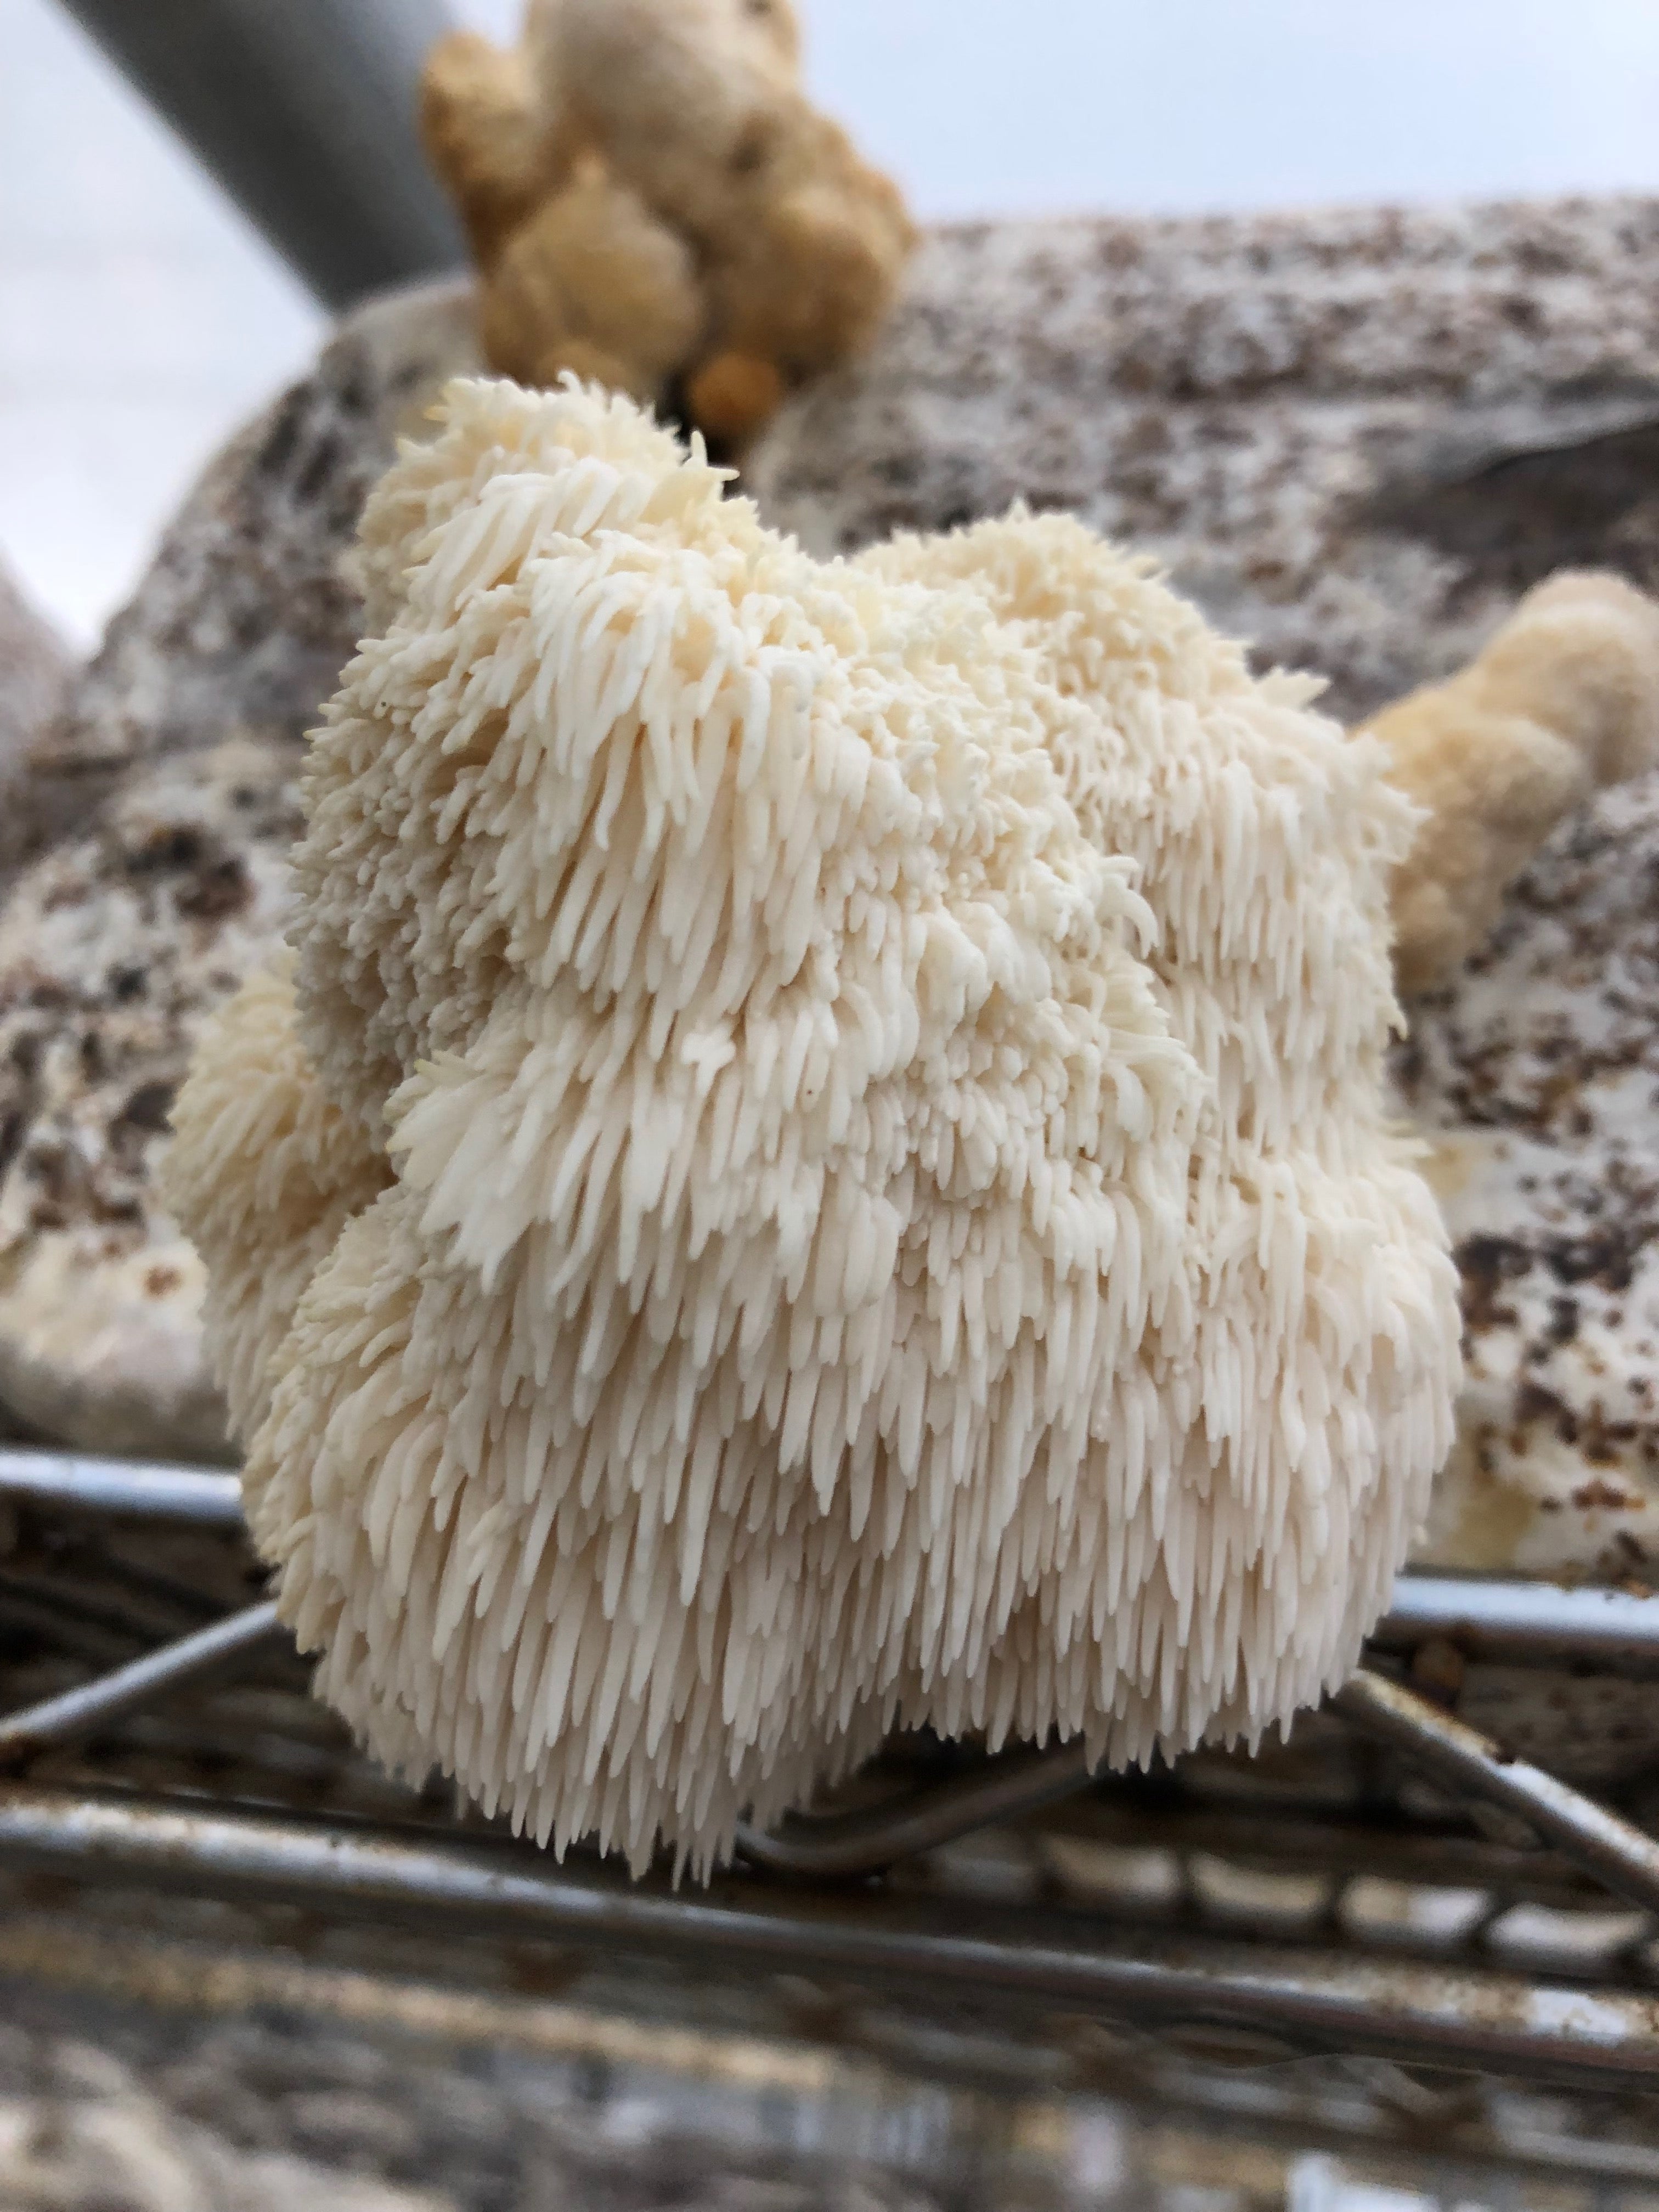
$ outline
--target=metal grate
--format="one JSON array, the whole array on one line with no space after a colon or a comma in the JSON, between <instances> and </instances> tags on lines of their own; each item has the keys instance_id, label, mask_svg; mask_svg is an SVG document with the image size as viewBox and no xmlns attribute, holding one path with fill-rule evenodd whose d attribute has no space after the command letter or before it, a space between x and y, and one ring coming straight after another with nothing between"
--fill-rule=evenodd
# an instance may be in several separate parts
<instances>
[{"instance_id":1,"label":"metal grate","mask_svg":"<svg viewBox=\"0 0 1659 2212\"><path fill-rule=\"evenodd\" d=\"M307 1674L259 1593L231 1474L0 1451L0 1501L15 1525L1 1571L0 1877L67 1882L96 1909L142 1893L337 1929L389 1931L458 1960L504 1956L617 2003L696 2018L722 2000L795 2033L853 2040L935 2075L1060 2065L1070 2081L1142 2079L1169 2098L1308 2122L1308 2101L1395 2130L1492 2128L1493 2100L1510 2099L1507 2141L1545 2168L1567 2156L1550 2098L1571 2094L1573 2168L1659 2184L1659 1852L1648 1831L1659 1808L1659 1599L1644 1594L1411 1576L1352 1686L1254 1758L1206 1751L1146 1776L1090 1778L1070 1748L983 1759L958 1746L898 1740L832 1811L744 1841L744 1863L704 1892L626 1881L590 1853L558 1865L453 1805L439 1784L413 1792L376 1773L307 1692Z\"/></svg>"}]
</instances>

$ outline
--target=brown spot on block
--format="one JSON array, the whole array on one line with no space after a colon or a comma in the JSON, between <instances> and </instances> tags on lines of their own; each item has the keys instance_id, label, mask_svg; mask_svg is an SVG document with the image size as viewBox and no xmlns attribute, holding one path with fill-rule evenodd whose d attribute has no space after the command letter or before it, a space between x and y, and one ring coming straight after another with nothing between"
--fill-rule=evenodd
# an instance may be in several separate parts
<instances>
[{"instance_id":1,"label":"brown spot on block","mask_svg":"<svg viewBox=\"0 0 1659 2212\"><path fill-rule=\"evenodd\" d=\"M1634 1510L1639 1506L1640 1500L1632 1497L1601 1479L1597 1478L1576 1488L1572 1493L1572 1503L1581 1510L1604 1510L1613 1511Z\"/></svg>"},{"instance_id":2,"label":"brown spot on block","mask_svg":"<svg viewBox=\"0 0 1659 2212\"><path fill-rule=\"evenodd\" d=\"M204 871L177 898L180 913L196 920L219 921L246 909L252 902L254 890L245 864L240 856L233 856Z\"/></svg>"}]
</instances>

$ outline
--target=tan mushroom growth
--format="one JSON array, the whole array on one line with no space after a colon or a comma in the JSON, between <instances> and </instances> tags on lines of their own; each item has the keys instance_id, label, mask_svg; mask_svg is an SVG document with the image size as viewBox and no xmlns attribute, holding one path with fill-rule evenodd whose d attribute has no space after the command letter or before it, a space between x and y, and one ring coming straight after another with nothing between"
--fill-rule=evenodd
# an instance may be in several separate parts
<instances>
[{"instance_id":1,"label":"tan mushroom growth","mask_svg":"<svg viewBox=\"0 0 1659 2212\"><path fill-rule=\"evenodd\" d=\"M404 451L365 517L371 632L313 743L294 970L266 978L226 1014L182 1096L170 1194L211 1269L255 1531L326 1695L386 1761L445 1768L544 1840L593 1832L642 1866L659 1838L698 1871L719 1859L745 1810L768 1821L905 1723L988 1738L1078 1735L1113 1761L1264 1730L1345 1675L1385 1595L1450 1438L1458 1337L1455 1280L1432 1199L1382 1109L1380 1062L1392 1019L1387 885L1413 826L1380 754L1310 712L1304 681L1264 680L1147 571L1066 518L1022 516L820 565L623 399L472 381L453 386L435 443Z\"/></svg>"},{"instance_id":2,"label":"tan mushroom growth","mask_svg":"<svg viewBox=\"0 0 1659 2212\"><path fill-rule=\"evenodd\" d=\"M480 336L491 367L525 383L554 384L567 370L657 404L675 395L698 428L736 452L748 446L792 390L866 350L889 311L918 237L897 185L862 158L844 131L814 106L803 88L799 27L787 0L529 0L522 45L503 52L469 31L453 32L434 45L423 70L420 120L428 152L466 228L477 264Z\"/></svg>"},{"instance_id":3,"label":"tan mushroom growth","mask_svg":"<svg viewBox=\"0 0 1659 2212\"><path fill-rule=\"evenodd\" d=\"M1425 810L1425 821L1394 885L1397 969L1402 991L1415 993L1443 982L1491 934L1506 890L1556 827L1600 791L1659 765L1659 604L1614 574L1565 571L1533 589L1476 659L1446 683L1420 690L1387 708L1369 727L1389 753L1389 778Z\"/></svg>"}]
</instances>

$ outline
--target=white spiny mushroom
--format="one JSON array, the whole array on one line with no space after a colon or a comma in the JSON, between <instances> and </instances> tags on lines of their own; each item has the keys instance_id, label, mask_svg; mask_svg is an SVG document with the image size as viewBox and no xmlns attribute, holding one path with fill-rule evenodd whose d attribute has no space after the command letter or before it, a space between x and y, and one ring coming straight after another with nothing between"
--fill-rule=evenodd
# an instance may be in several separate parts
<instances>
[{"instance_id":1,"label":"white spiny mushroom","mask_svg":"<svg viewBox=\"0 0 1659 2212\"><path fill-rule=\"evenodd\" d=\"M324 1692L390 1764L446 1766L474 1797L559 1846L589 1831L642 1866L659 1841L705 1872L746 1812L768 1821L904 1723L1002 1740L1058 1732L1117 1762L1264 1730L1343 1677L1381 1606L1449 1441L1459 1339L1455 1278L1433 1200L1382 1108L1380 1060L1394 1018L1387 891L1414 817L1382 780L1382 752L1314 714L1307 683L1265 679L1148 572L1066 518L1024 516L819 564L624 401L471 381L452 386L435 442L403 453L363 525L372 630L313 745L294 969L256 985L224 1018L184 1093L169 1192L216 1281L219 1355L246 1431L250 1513Z\"/></svg>"}]
</instances>

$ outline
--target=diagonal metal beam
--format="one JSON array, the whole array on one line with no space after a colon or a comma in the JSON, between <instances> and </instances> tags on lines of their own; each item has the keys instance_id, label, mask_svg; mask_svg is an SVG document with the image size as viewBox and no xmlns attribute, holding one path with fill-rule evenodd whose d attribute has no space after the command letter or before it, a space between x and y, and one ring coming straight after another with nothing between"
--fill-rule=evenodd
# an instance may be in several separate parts
<instances>
[{"instance_id":1,"label":"diagonal metal beam","mask_svg":"<svg viewBox=\"0 0 1659 2212\"><path fill-rule=\"evenodd\" d=\"M1334 1710L1353 1725L1394 1748L1460 1796L1474 1796L1516 1815L1613 1893L1648 1912L1659 1914L1659 1842L1543 1770L1450 1716L1415 1692L1363 1668L1331 1700Z\"/></svg>"},{"instance_id":2,"label":"diagonal metal beam","mask_svg":"<svg viewBox=\"0 0 1659 2212\"><path fill-rule=\"evenodd\" d=\"M1514 1755L1411 1690L1363 1668L1331 1700L1334 1710L1362 1731L1381 1740L1465 1797L1477 1798L1522 1818L1538 1834L1607 1890L1647 1912L1659 1915L1659 1842L1544 1770ZM1084 1790L1092 1778L1084 1747L1075 1741L1044 1751L1006 1753L965 1775L843 1816L788 1819L770 1836L745 1827L738 1832L738 1852L753 1865L805 1878L845 1879L874 1874L910 1856L955 1840L988 1823L1030 1814Z\"/></svg>"},{"instance_id":3,"label":"diagonal metal beam","mask_svg":"<svg viewBox=\"0 0 1659 2212\"><path fill-rule=\"evenodd\" d=\"M264 1602L238 1613L64 1693L0 1719L0 1773L17 1773L50 1750L65 1747L173 1692L234 1671L258 1654L287 1643L289 1632L278 1624L275 1602Z\"/></svg>"},{"instance_id":4,"label":"diagonal metal beam","mask_svg":"<svg viewBox=\"0 0 1659 2212\"><path fill-rule=\"evenodd\" d=\"M418 75L427 49L451 24L445 0L62 0L62 4L167 122L286 262L329 308L341 310L368 292L463 264L466 257L459 228L422 156L416 122Z\"/></svg>"},{"instance_id":5,"label":"diagonal metal beam","mask_svg":"<svg viewBox=\"0 0 1659 2212\"><path fill-rule=\"evenodd\" d=\"M946 1844L995 1821L1029 1815L1081 1792L1094 1779L1085 1746L1075 1741L1045 1751L1023 1748L999 1754L959 1776L851 1814L819 1817L791 1817L770 1835L744 1825L738 1831L738 1852L747 1863L771 1871L822 1880L855 1878L880 1871L899 1861Z\"/></svg>"}]
</instances>

